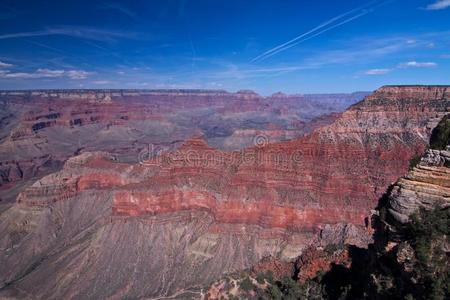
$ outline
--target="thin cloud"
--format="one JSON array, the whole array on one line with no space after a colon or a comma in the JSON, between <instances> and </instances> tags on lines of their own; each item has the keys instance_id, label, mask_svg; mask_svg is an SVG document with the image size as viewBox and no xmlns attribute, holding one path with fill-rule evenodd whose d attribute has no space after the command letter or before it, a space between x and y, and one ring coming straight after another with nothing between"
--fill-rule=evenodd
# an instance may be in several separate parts
<instances>
[{"instance_id":1,"label":"thin cloud","mask_svg":"<svg viewBox=\"0 0 450 300\"><path fill-rule=\"evenodd\" d=\"M95 81L92 81L93 84L99 85L103 85L110 84L111 82L107 80L99 80Z\"/></svg>"},{"instance_id":2,"label":"thin cloud","mask_svg":"<svg viewBox=\"0 0 450 300\"><path fill-rule=\"evenodd\" d=\"M363 74L368 75L384 75L392 71L391 69L372 69L367 71Z\"/></svg>"},{"instance_id":3,"label":"thin cloud","mask_svg":"<svg viewBox=\"0 0 450 300\"><path fill-rule=\"evenodd\" d=\"M407 38L403 37L368 37L366 38L360 38L346 41L346 47L338 49L334 49L318 52L304 60L304 63L310 66L320 67L335 64L348 64L377 61L382 58L388 56L407 50L412 46L407 43ZM419 46L419 42L418 44L413 47Z\"/></svg>"},{"instance_id":4,"label":"thin cloud","mask_svg":"<svg viewBox=\"0 0 450 300\"><path fill-rule=\"evenodd\" d=\"M18 72L4 71L0 72L0 78L11 79L29 79L52 78L62 78L64 77L77 80L85 79L93 73L81 70L59 70L43 69L39 69L34 72Z\"/></svg>"},{"instance_id":5,"label":"thin cloud","mask_svg":"<svg viewBox=\"0 0 450 300\"><path fill-rule=\"evenodd\" d=\"M13 66L14 65L10 64L0 61L0 68L8 68Z\"/></svg>"},{"instance_id":6,"label":"thin cloud","mask_svg":"<svg viewBox=\"0 0 450 300\"><path fill-rule=\"evenodd\" d=\"M109 3L103 3L101 7L101 8L111 10L116 11L133 19L137 18L136 17L136 13L130 10L130 9L119 3L113 2Z\"/></svg>"},{"instance_id":7,"label":"thin cloud","mask_svg":"<svg viewBox=\"0 0 450 300\"><path fill-rule=\"evenodd\" d=\"M432 4L431 4L426 7L427 10L440 10L445 9L450 7L450 0L441 0L436 2Z\"/></svg>"},{"instance_id":8,"label":"thin cloud","mask_svg":"<svg viewBox=\"0 0 450 300\"><path fill-rule=\"evenodd\" d=\"M266 59L272 56L295 46L301 43L318 36L333 29L341 26L364 16L373 11L380 6L393 1L394 0L385 1L379 4L377 0L374 0L364 5L351 10L343 14L336 16L312 29L307 32L300 35L263 53L252 59L251 62L261 61Z\"/></svg>"},{"instance_id":9,"label":"thin cloud","mask_svg":"<svg viewBox=\"0 0 450 300\"><path fill-rule=\"evenodd\" d=\"M425 62L409 61L411 62L402 63L397 65L397 67L390 69L372 69L365 72L364 71L364 75L384 75L393 71L396 69L417 68L433 68L438 66L438 64L433 62Z\"/></svg>"},{"instance_id":10,"label":"thin cloud","mask_svg":"<svg viewBox=\"0 0 450 300\"><path fill-rule=\"evenodd\" d=\"M247 65L241 66L233 64L228 64L225 70L215 72L212 74L208 74L206 75L209 80L240 79L250 79L263 78L276 77L283 74L293 72L304 70L308 70L314 68L309 66L304 65L286 66L282 66L262 68L256 68L251 65Z\"/></svg>"},{"instance_id":11,"label":"thin cloud","mask_svg":"<svg viewBox=\"0 0 450 300\"><path fill-rule=\"evenodd\" d=\"M61 26L59 27L53 27L38 31L24 32L15 33L7 34L0 35L0 40L8 39L29 37L46 36L51 36L58 35L67 36L84 39L102 41L114 41L117 39L134 39L139 37L136 33L101 29L87 27L67 26Z\"/></svg>"},{"instance_id":12,"label":"thin cloud","mask_svg":"<svg viewBox=\"0 0 450 300\"><path fill-rule=\"evenodd\" d=\"M66 74L69 78L74 79L84 79L88 77L88 76L92 74L93 73L81 70L69 70L71 71L66 71Z\"/></svg>"},{"instance_id":13,"label":"thin cloud","mask_svg":"<svg viewBox=\"0 0 450 300\"><path fill-rule=\"evenodd\" d=\"M437 66L437 63L433 62L423 62L411 61L409 62L403 63L398 66L400 68L432 68Z\"/></svg>"}]
</instances>

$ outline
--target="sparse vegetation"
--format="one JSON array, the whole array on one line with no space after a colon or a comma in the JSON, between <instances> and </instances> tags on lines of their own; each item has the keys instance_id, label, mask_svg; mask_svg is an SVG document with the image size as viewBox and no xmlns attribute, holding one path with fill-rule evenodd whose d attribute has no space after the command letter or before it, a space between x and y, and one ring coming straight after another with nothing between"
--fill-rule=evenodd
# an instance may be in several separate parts
<instances>
[{"instance_id":1,"label":"sparse vegetation","mask_svg":"<svg viewBox=\"0 0 450 300\"><path fill-rule=\"evenodd\" d=\"M450 115L446 115L433 130L432 133L430 140L430 147L431 149L440 150L445 150L450 141Z\"/></svg>"},{"instance_id":2,"label":"sparse vegetation","mask_svg":"<svg viewBox=\"0 0 450 300\"><path fill-rule=\"evenodd\" d=\"M261 289L257 291L258 299L285 299L289 300L302 299L325 299L325 293L323 288L318 281L309 281L302 283L293 279L289 277L285 277L278 281L277 281L270 285L265 289Z\"/></svg>"},{"instance_id":3,"label":"sparse vegetation","mask_svg":"<svg viewBox=\"0 0 450 300\"><path fill-rule=\"evenodd\" d=\"M241 282L240 285L240 287L243 291L248 292L254 290L255 290L255 286L252 281L247 275Z\"/></svg>"},{"instance_id":4,"label":"sparse vegetation","mask_svg":"<svg viewBox=\"0 0 450 300\"><path fill-rule=\"evenodd\" d=\"M404 241L391 251L378 253L373 256L376 260L371 263L364 260L358 260L354 255L351 269L336 265L331 271L324 273L318 273L314 279L301 284L289 278L278 281L265 292L267 297L262 299L359 299L363 298L376 299L428 299L439 300L450 299L450 260L447 252L450 229L450 209L444 209L439 206L431 210L421 209L411 216L411 221L404 227L406 234ZM401 250L408 249L410 257L404 262L398 262L398 256ZM325 250L332 251L336 247L331 246ZM405 272L405 264L407 264L410 271Z\"/></svg>"},{"instance_id":5,"label":"sparse vegetation","mask_svg":"<svg viewBox=\"0 0 450 300\"><path fill-rule=\"evenodd\" d=\"M256 281L260 284L264 284L266 281L263 274L262 273L258 273L260 274L257 274L256 279Z\"/></svg>"},{"instance_id":6,"label":"sparse vegetation","mask_svg":"<svg viewBox=\"0 0 450 300\"><path fill-rule=\"evenodd\" d=\"M429 211L422 209L412 216L411 221L408 225L408 229L410 237L410 243L414 249L417 261L414 267L419 283L423 288L423 296L428 299L449 299L450 295L450 264L448 254L445 250L450 232L450 210L437 207Z\"/></svg>"},{"instance_id":7,"label":"sparse vegetation","mask_svg":"<svg viewBox=\"0 0 450 300\"><path fill-rule=\"evenodd\" d=\"M332 254L336 252L339 248L339 246L335 244L330 244L326 245L326 246L324 250L327 254Z\"/></svg>"},{"instance_id":8,"label":"sparse vegetation","mask_svg":"<svg viewBox=\"0 0 450 300\"><path fill-rule=\"evenodd\" d=\"M413 170L420 162L421 161L421 157L420 155L416 155L412 157L409 162L409 170Z\"/></svg>"}]
</instances>

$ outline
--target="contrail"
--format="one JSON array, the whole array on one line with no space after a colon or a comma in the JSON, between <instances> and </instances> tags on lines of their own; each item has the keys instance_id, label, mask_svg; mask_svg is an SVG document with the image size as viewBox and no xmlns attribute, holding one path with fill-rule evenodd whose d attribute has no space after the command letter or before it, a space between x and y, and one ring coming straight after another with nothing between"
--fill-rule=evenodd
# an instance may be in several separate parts
<instances>
[{"instance_id":1,"label":"contrail","mask_svg":"<svg viewBox=\"0 0 450 300\"><path fill-rule=\"evenodd\" d=\"M261 60L261 61L266 59L278 53L293 47L301 43L311 39L324 33L335 28L343 25L361 17L369 13L369 11L366 11L343 21L339 23L320 31L311 36L309 36L303 39L291 44L286 45L286 46L268 54L259 60Z\"/></svg>"},{"instance_id":2,"label":"contrail","mask_svg":"<svg viewBox=\"0 0 450 300\"><path fill-rule=\"evenodd\" d=\"M371 6L375 4L379 1L377 0L373 0L364 5L360 6L340 15L337 16L323 23L307 32L300 35L294 38L289 41L275 47L263 53L251 60L253 62L266 59L267 58L286 49L293 47L290 45L296 45L302 42L311 38L319 35L327 31L342 25L359 18L372 11L379 6L394 0L387 1L377 5ZM343 21L330 27L326 27L342 19L347 16L352 14L356 12L362 12L357 15ZM314 33L316 33L312 36L308 36ZM316 32L319 31L319 33Z\"/></svg>"},{"instance_id":3,"label":"contrail","mask_svg":"<svg viewBox=\"0 0 450 300\"><path fill-rule=\"evenodd\" d=\"M294 38L289 41L282 44L267 51L252 59L252 63L253 62L263 57L268 54L286 46L287 45L300 39L310 34L315 32L320 29L336 21L341 19L346 16L360 10L377 2L377 0L375 0L357 8L351 10L345 13L335 17L321 24L307 32L300 35Z\"/></svg>"}]
</instances>

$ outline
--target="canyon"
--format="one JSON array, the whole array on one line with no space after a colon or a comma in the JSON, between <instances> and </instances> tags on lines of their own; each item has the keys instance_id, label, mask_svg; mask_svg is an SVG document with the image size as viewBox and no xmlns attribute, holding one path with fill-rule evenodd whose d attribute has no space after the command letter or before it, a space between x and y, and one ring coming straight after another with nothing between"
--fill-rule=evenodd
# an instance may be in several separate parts
<instances>
[{"instance_id":1,"label":"canyon","mask_svg":"<svg viewBox=\"0 0 450 300\"><path fill-rule=\"evenodd\" d=\"M202 287L230 273L250 268L265 258L274 257L284 262L296 260L312 243L333 244L337 240L364 246L370 242L373 210L389 186L406 173L412 158L425 152L433 129L450 110L450 86L385 86L371 94L300 96L288 96L280 93L266 98L249 91L230 93L219 91L121 91L73 92L45 91L0 93L3 108L0 151L2 179L0 190L6 203L0 218L0 296L20 298L93 298L198 297ZM430 190L421 174L428 172L438 179L443 171L420 165L408 178L397 183L398 199L410 189L422 185L424 190ZM398 209L393 200L391 213L401 221L405 212ZM438 197L448 197L446 190L439 189ZM149 150L148 143L160 148ZM354 105L355 98L366 96Z\"/></svg>"},{"instance_id":2,"label":"canyon","mask_svg":"<svg viewBox=\"0 0 450 300\"><path fill-rule=\"evenodd\" d=\"M263 259L249 270L225 276L204 290L201 299L221 299L225 298L266 299L282 298L307 299L441 299L448 298L449 291L446 285L449 279L449 244L448 240L450 209L450 115L446 115L432 131L429 148L423 155L412 160L408 172L389 187L373 211L371 241L365 240L366 236L358 234L353 225L346 225L327 227L296 260L284 261L274 257L268 257Z\"/></svg>"},{"instance_id":3,"label":"canyon","mask_svg":"<svg viewBox=\"0 0 450 300\"><path fill-rule=\"evenodd\" d=\"M270 141L288 140L307 134L317 127L331 123L348 106L362 99L368 93L308 95L287 95L280 93L267 97L261 96L251 91L244 91L233 93L217 90L45 90L41 91L0 91L0 188L1 192L0 211L6 209L3 204L11 205L21 190L43 176L59 170L67 159L82 152L91 151L106 151L114 154L123 162L137 162L140 152L151 144L159 147L171 149L177 148L186 140L195 135L202 135L212 146L226 150L237 150L253 144L253 140L256 135L264 135Z\"/></svg>"}]
</instances>

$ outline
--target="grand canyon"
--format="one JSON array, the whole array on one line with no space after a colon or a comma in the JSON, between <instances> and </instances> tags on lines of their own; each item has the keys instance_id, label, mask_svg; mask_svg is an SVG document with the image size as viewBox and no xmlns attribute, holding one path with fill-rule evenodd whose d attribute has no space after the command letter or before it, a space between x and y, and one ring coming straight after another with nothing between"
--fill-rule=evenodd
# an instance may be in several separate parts
<instances>
[{"instance_id":1,"label":"grand canyon","mask_svg":"<svg viewBox=\"0 0 450 300\"><path fill-rule=\"evenodd\" d=\"M1 93L3 110L1 151L2 197L2 212L0 216L1 246L1 297L34 298L116 298L201 297L208 285L228 274L246 270L269 258L285 262L294 261L311 245L348 244L365 247L372 242L372 219L378 202L391 184L408 171L410 159L423 154L428 146L432 131L450 110L450 86L385 86L370 94L310 95L290 96L279 94L266 98L249 91L234 94L218 91L42 91ZM395 206L406 206L402 195ZM425 173L416 180L436 176ZM446 176L440 182L447 187ZM442 191L446 200L449 193Z\"/></svg>"},{"instance_id":2,"label":"grand canyon","mask_svg":"<svg viewBox=\"0 0 450 300\"><path fill-rule=\"evenodd\" d=\"M230 300L447 300L450 294L450 0L349 0L345 1L249 0L52 0L34 1L0 0L0 300L114 300L118 299L155 300L171 299Z\"/></svg>"}]
</instances>

